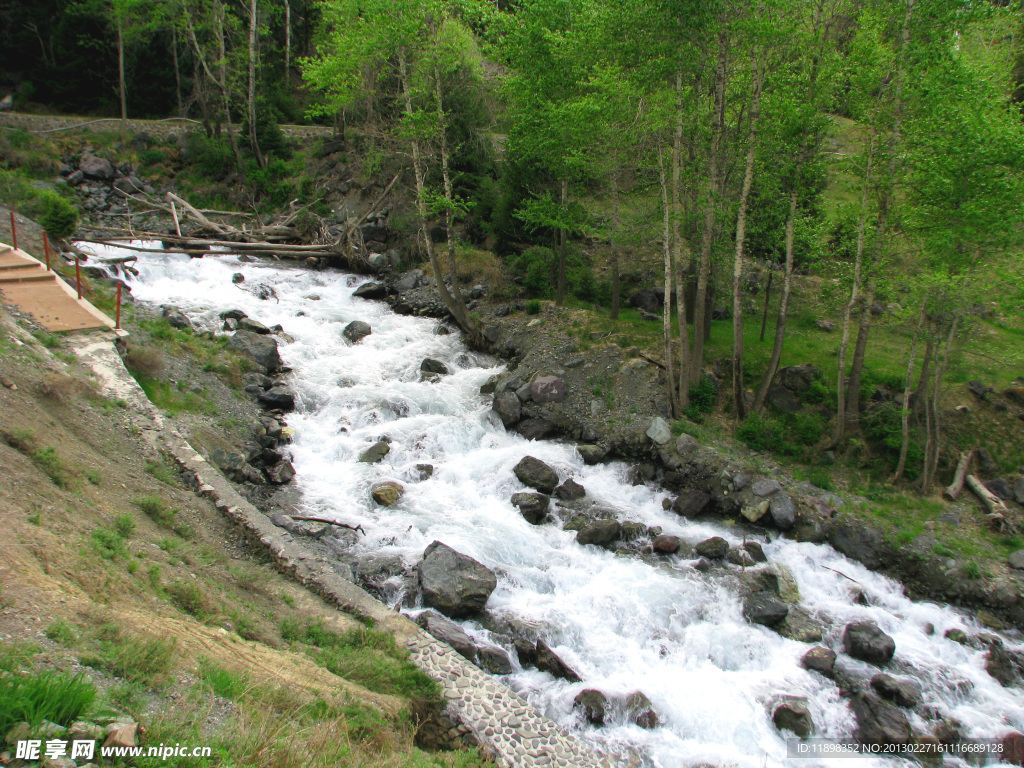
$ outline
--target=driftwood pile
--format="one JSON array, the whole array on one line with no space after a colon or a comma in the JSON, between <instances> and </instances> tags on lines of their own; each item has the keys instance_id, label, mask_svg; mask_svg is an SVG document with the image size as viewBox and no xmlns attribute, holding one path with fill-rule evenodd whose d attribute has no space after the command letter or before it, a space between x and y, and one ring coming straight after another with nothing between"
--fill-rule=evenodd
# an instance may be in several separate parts
<instances>
[{"instance_id":1,"label":"driftwood pile","mask_svg":"<svg viewBox=\"0 0 1024 768\"><path fill-rule=\"evenodd\" d=\"M943 497L951 501L957 500L965 485L978 497L986 511L986 518L991 526L1001 532L1018 533L1019 527L1007 505L987 488L975 475L969 474L969 470L973 455L973 451L967 451L962 453L958 462L953 481L943 492Z\"/></svg>"}]
</instances>

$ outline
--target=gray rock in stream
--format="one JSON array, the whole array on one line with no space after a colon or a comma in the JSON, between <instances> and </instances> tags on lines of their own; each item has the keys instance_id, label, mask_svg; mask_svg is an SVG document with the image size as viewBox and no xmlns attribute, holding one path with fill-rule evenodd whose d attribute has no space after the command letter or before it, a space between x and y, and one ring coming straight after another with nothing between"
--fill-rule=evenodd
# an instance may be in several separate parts
<instances>
[{"instance_id":1,"label":"gray rock in stream","mask_svg":"<svg viewBox=\"0 0 1024 768\"><path fill-rule=\"evenodd\" d=\"M881 696L899 706L907 708L915 707L921 701L922 691L921 685L917 681L907 678L897 678L884 673L874 675L870 682L872 688Z\"/></svg>"},{"instance_id":2,"label":"gray rock in stream","mask_svg":"<svg viewBox=\"0 0 1024 768\"><path fill-rule=\"evenodd\" d=\"M540 493L522 492L513 494L511 498L511 503L518 508L523 517L531 524L538 525L542 523L548 512L551 497Z\"/></svg>"},{"instance_id":3,"label":"gray rock in stream","mask_svg":"<svg viewBox=\"0 0 1024 768\"><path fill-rule=\"evenodd\" d=\"M750 596L744 600L743 613L744 617L752 623L770 627L776 626L786 618L789 612L789 606L773 594L766 592L760 592Z\"/></svg>"},{"instance_id":4,"label":"gray rock in stream","mask_svg":"<svg viewBox=\"0 0 1024 768\"><path fill-rule=\"evenodd\" d=\"M581 545L593 544L599 546L607 546L618 540L622 534L622 525L616 520L597 520L586 525L577 532L577 542Z\"/></svg>"},{"instance_id":5,"label":"gray rock in stream","mask_svg":"<svg viewBox=\"0 0 1024 768\"><path fill-rule=\"evenodd\" d=\"M435 541L424 550L423 561L418 565L424 604L452 618L464 618L482 610L496 586L496 578L492 571L474 559L457 551L439 541Z\"/></svg>"},{"instance_id":6,"label":"gray rock in stream","mask_svg":"<svg viewBox=\"0 0 1024 768\"><path fill-rule=\"evenodd\" d=\"M525 456L512 470L521 483L549 496L558 485L559 479L556 471L544 462L532 456Z\"/></svg>"},{"instance_id":7,"label":"gray rock in stream","mask_svg":"<svg viewBox=\"0 0 1024 768\"><path fill-rule=\"evenodd\" d=\"M228 347L250 357L268 373L272 373L281 367L281 361L278 350L277 341L272 337L258 334L244 330L237 330L228 342Z\"/></svg>"},{"instance_id":8,"label":"gray rock in stream","mask_svg":"<svg viewBox=\"0 0 1024 768\"><path fill-rule=\"evenodd\" d=\"M536 664L537 668L548 672L557 678L561 678L573 683L582 682L582 678L557 655L542 639L538 639L536 646Z\"/></svg>"},{"instance_id":9,"label":"gray rock in stream","mask_svg":"<svg viewBox=\"0 0 1024 768\"><path fill-rule=\"evenodd\" d=\"M362 321L353 321L344 328L342 335L352 343L357 343L364 338L372 333L372 329L370 325Z\"/></svg>"},{"instance_id":10,"label":"gray rock in stream","mask_svg":"<svg viewBox=\"0 0 1024 768\"><path fill-rule=\"evenodd\" d=\"M458 625L437 613L430 611L426 611L415 618L416 623L435 638L450 645L461 655L473 663L477 661L477 648L466 632Z\"/></svg>"},{"instance_id":11,"label":"gray rock in stream","mask_svg":"<svg viewBox=\"0 0 1024 768\"><path fill-rule=\"evenodd\" d=\"M908 744L912 737L910 726L907 718L901 710L872 693L860 693L854 697L851 706L858 726L854 736L861 744Z\"/></svg>"},{"instance_id":12,"label":"gray rock in stream","mask_svg":"<svg viewBox=\"0 0 1024 768\"><path fill-rule=\"evenodd\" d=\"M895 650L895 643L893 639L882 631L877 625L869 621L850 623L845 629L843 639L844 648L849 655L860 660L880 666L889 662L893 657Z\"/></svg>"}]
</instances>

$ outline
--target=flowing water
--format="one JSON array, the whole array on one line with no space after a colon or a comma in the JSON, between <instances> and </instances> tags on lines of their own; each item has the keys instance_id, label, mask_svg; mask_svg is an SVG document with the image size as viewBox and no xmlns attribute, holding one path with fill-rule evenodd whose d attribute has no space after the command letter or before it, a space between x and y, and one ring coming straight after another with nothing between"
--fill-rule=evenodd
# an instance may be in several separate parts
<instances>
[{"instance_id":1,"label":"flowing water","mask_svg":"<svg viewBox=\"0 0 1024 768\"><path fill-rule=\"evenodd\" d=\"M511 469L527 453L546 461L564 478L573 476L602 507L618 510L620 518L659 527L692 543L717 534L736 544L742 535L729 525L688 521L662 509L663 490L630 484L624 463L586 466L571 444L528 441L504 430L478 388L502 367L497 360L467 351L456 334L438 335L439 321L396 315L385 305L351 296L361 279L335 272L314 272L223 257L194 260L178 255L143 255L130 287L137 300L180 307L202 328L220 331L219 311L236 307L269 326L280 323L295 342L279 345L298 404L287 420L296 432L291 452L303 511L364 527L357 551L398 554L414 565L427 545L438 539L496 570L498 583L487 610L540 628L547 642L586 682L574 685L533 669L517 669L503 680L540 710L599 750L639 756L640 764L666 768L697 765L776 766L786 760L786 740L772 724L770 705L783 693L807 697L819 737L848 737L855 728L854 717L835 684L798 664L808 647L743 620L734 577L698 572L683 560L624 556L575 542L575 534L554 524L531 526L508 501L521 488ZM923 705L960 722L965 736L986 739L1024 728L1024 691L1002 687L985 672L983 652L943 638L946 629L981 630L971 619L948 607L907 599L898 584L823 546L775 539L763 547L770 560L785 564L797 579L804 606L827 626L825 644L840 651L843 626L853 620L871 619L896 640L895 672L915 675L924 686ZM600 729L584 724L571 705L582 688L597 688L612 696L643 690L661 718L661 727L646 731L620 717ZM380 509L370 498L370 485L389 477L405 484L406 493L397 507ZM420 363L425 356L442 360L453 373L434 383L420 383ZM358 454L384 435L392 439L390 454L379 464L358 463ZM356 318L372 325L372 335L351 346L340 331ZM840 655L840 663L854 675L871 675L873 667ZM278 299L259 300L252 290L257 283L273 285ZM489 632L472 621L462 624L476 639L487 640ZM415 464L433 464L433 477L421 482ZM911 723L924 733L933 725L911 711ZM853 602L856 588L866 593L868 606ZM894 765L897 758L871 758L872 763ZM245 275L245 283L231 283L235 272ZM804 760L808 766L831 761Z\"/></svg>"}]
</instances>

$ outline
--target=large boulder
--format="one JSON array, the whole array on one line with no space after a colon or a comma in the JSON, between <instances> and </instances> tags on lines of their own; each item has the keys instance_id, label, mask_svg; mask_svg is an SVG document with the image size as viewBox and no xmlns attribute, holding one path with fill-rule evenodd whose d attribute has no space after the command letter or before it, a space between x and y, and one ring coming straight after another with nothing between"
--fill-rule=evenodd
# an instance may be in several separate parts
<instances>
[{"instance_id":1,"label":"large boulder","mask_svg":"<svg viewBox=\"0 0 1024 768\"><path fill-rule=\"evenodd\" d=\"M547 495L551 495L558 485L559 479L556 471L544 462L532 456L525 456L513 469L515 475L523 484Z\"/></svg>"},{"instance_id":2,"label":"large boulder","mask_svg":"<svg viewBox=\"0 0 1024 768\"><path fill-rule=\"evenodd\" d=\"M194 330L194 326L187 316L176 307L164 306L162 312L162 317L174 328L185 330Z\"/></svg>"},{"instance_id":3,"label":"large boulder","mask_svg":"<svg viewBox=\"0 0 1024 768\"><path fill-rule=\"evenodd\" d=\"M492 403L492 409L497 413L503 424L507 429L513 426L520 420L522 413L522 405L520 400L514 392L506 390L495 394Z\"/></svg>"},{"instance_id":4,"label":"large boulder","mask_svg":"<svg viewBox=\"0 0 1024 768\"><path fill-rule=\"evenodd\" d=\"M548 672L557 678L563 679L573 683L582 682L582 678L557 655L551 649L542 639L538 639L536 645L536 665L538 669Z\"/></svg>"},{"instance_id":5,"label":"large boulder","mask_svg":"<svg viewBox=\"0 0 1024 768\"><path fill-rule=\"evenodd\" d=\"M728 542L724 539L716 536L702 541L696 545L695 550L697 554L710 560L720 560L725 558L729 550Z\"/></svg>"},{"instance_id":6,"label":"large boulder","mask_svg":"<svg viewBox=\"0 0 1024 768\"><path fill-rule=\"evenodd\" d=\"M860 693L855 696L851 705L858 726L854 736L861 744L882 745L908 744L912 737L910 726L907 718L901 710L872 693Z\"/></svg>"},{"instance_id":7,"label":"large boulder","mask_svg":"<svg viewBox=\"0 0 1024 768\"><path fill-rule=\"evenodd\" d=\"M711 494L701 491L690 491L681 494L672 505L672 510L678 514L689 519L697 517L703 513L708 507L712 500Z\"/></svg>"},{"instance_id":8,"label":"large boulder","mask_svg":"<svg viewBox=\"0 0 1024 768\"><path fill-rule=\"evenodd\" d=\"M779 730L788 730L803 740L814 732L814 724L805 698L789 696L777 705L773 711L772 718L775 725Z\"/></svg>"},{"instance_id":9,"label":"large boulder","mask_svg":"<svg viewBox=\"0 0 1024 768\"><path fill-rule=\"evenodd\" d=\"M383 506L391 506L398 502L404 492L404 487L399 483L395 481L383 481L373 485L371 492L372 497L374 501Z\"/></svg>"},{"instance_id":10,"label":"large boulder","mask_svg":"<svg viewBox=\"0 0 1024 768\"><path fill-rule=\"evenodd\" d=\"M554 422L541 418L528 418L520 421L516 424L515 429L525 438L531 440L539 440L544 439L556 431L557 427Z\"/></svg>"},{"instance_id":11,"label":"large boulder","mask_svg":"<svg viewBox=\"0 0 1024 768\"><path fill-rule=\"evenodd\" d=\"M582 545L593 544L599 546L607 546L618 540L622 534L622 525L616 520L597 520L586 525L577 532L577 543Z\"/></svg>"},{"instance_id":12,"label":"large boulder","mask_svg":"<svg viewBox=\"0 0 1024 768\"><path fill-rule=\"evenodd\" d=\"M993 494L1001 500L1012 500L1014 497L1014 493L1009 484L1005 478L995 478L984 483L984 486Z\"/></svg>"},{"instance_id":13,"label":"large boulder","mask_svg":"<svg viewBox=\"0 0 1024 768\"><path fill-rule=\"evenodd\" d=\"M562 379L556 376L544 376L533 381L530 385L530 391L531 399L535 402L541 404L549 402L561 402L565 399L567 392L566 384Z\"/></svg>"},{"instance_id":14,"label":"large boulder","mask_svg":"<svg viewBox=\"0 0 1024 768\"><path fill-rule=\"evenodd\" d=\"M664 445L668 443L672 436L671 429L667 422L662 417L658 416L653 419L651 424L645 434L655 443L659 445Z\"/></svg>"},{"instance_id":15,"label":"large boulder","mask_svg":"<svg viewBox=\"0 0 1024 768\"><path fill-rule=\"evenodd\" d=\"M284 387L280 386L275 386L259 395L258 399L263 406L269 409L277 409L285 411L290 411L295 409L295 401L294 394Z\"/></svg>"},{"instance_id":16,"label":"large boulder","mask_svg":"<svg viewBox=\"0 0 1024 768\"><path fill-rule=\"evenodd\" d=\"M450 645L461 655L472 662L476 661L477 649L472 640L460 626L439 614L432 611L426 611L416 617L416 623L435 638Z\"/></svg>"},{"instance_id":17,"label":"large boulder","mask_svg":"<svg viewBox=\"0 0 1024 768\"><path fill-rule=\"evenodd\" d=\"M106 159L92 155L86 155L81 159L78 169L88 178L103 181L109 181L115 177L115 170L112 164Z\"/></svg>"},{"instance_id":18,"label":"large boulder","mask_svg":"<svg viewBox=\"0 0 1024 768\"><path fill-rule=\"evenodd\" d=\"M513 669L511 661L507 652L501 648L494 646L482 646L477 649L478 663L481 667L492 674L499 675L504 675L512 673Z\"/></svg>"},{"instance_id":19,"label":"large boulder","mask_svg":"<svg viewBox=\"0 0 1024 768\"><path fill-rule=\"evenodd\" d=\"M659 554L674 554L678 552L681 545L680 537L666 534L662 534L655 537L652 541L652 547L653 551Z\"/></svg>"},{"instance_id":20,"label":"large boulder","mask_svg":"<svg viewBox=\"0 0 1024 768\"><path fill-rule=\"evenodd\" d=\"M600 726L604 724L609 703L607 697L601 691L594 689L585 689L574 697L573 708L581 711L585 719L592 725Z\"/></svg>"},{"instance_id":21,"label":"large boulder","mask_svg":"<svg viewBox=\"0 0 1024 768\"><path fill-rule=\"evenodd\" d=\"M629 302L632 307L651 313L656 313L661 309L662 301L658 294L654 291L650 289L642 289L631 296Z\"/></svg>"},{"instance_id":22,"label":"large boulder","mask_svg":"<svg viewBox=\"0 0 1024 768\"><path fill-rule=\"evenodd\" d=\"M586 494L585 488L574 480L570 478L565 481L555 489L554 494L560 499L567 501L572 501L584 498Z\"/></svg>"},{"instance_id":23,"label":"large boulder","mask_svg":"<svg viewBox=\"0 0 1024 768\"><path fill-rule=\"evenodd\" d=\"M844 649L851 657L879 666L887 664L893 657L895 650L895 641L880 629L874 622L869 621L853 622L845 627L843 639Z\"/></svg>"},{"instance_id":24,"label":"large boulder","mask_svg":"<svg viewBox=\"0 0 1024 768\"><path fill-rule=\"evenodd\" d=\"M824 381L824 377L821 371L813 365L809 364L783 367L778 372L778 380L785 389L795 392L805 392L810 389L814 381Z\"/></svg>"},{"instance_id":25,"label":"large boulder","mask_svg":"<svg viewBox=\"0 0 1024 768\"><path fill-rule=\"evenodd\" d=\"M424 556L419 566L420 581L424 604L452 618L464 618L482 610L497 583L493 572L474 559L457 551L439 541L435 541L424 550Z\"/></svg>"},{"instance_id":26,"label":"large boulder","mask_svg":"<svg viewBox=\"0 0 1024 768\"><path fill-rule=\"evenodd\" d=\"M352 343L357 343L372 333L372 327L367 323L359 320L350 322L344 329L342 334L346 339Z\"/></svg>"},{"instance_id":27,"label":"large boulder","mask_svg":"<svg viewBox=\"0 0 1024 768\"><path fill-rule=\"evenodd\" d=\"M896 678L883 672L872 676L870 683L872 688L882 697L902 707L911 708L920 703L922 694L922 687L917 681L906 678Z\"/></svg>"},{"instance_id":28,"label":"large boulder","mask_svg":"<svg viewBox=\"0 0 1024 768\"><path fill-rule=\"evenodd\" d=\"M547 513L550 502L550 497L540 493L525 492L512 494L511 503L518 508L523 517L531 524L536 525L542 523Z\"/></svg>"},{"instance_id":29,"label":"large boulder","mask_svg":"<svg viewBox=\"0 0 1024 768\"><path fill-rule=\"evenodd\" d=\"M595 465L600 463L608 456L608 450L602 446L590 444L581 444L576 447L586 465Z\"/></svg>"},{"instance_id":30,"label":"large boulder","mask_svg":"<svg viewBox=\"0 0 1024 768\"><path fill-rule=\"evenodd\" d=\"M752 623L770 627L776 626L786 618L789 612L789 606L773 594L766 592L758 592L744 599L743 612L744 617Z\"/></svg>"},{"instance_id":31,"label":"large boulder","mask_svg":"<svg viewBox=\"0 0 1024 768\"><path fill-rule=\"evenodd\" d=\"M353 293L354 296L366 299L382 299L386 298L388 291L387 287L383 283L375 282L367 282L357 288Z\"/></svg>"},{"instance_id":32,"label":"large boulder","mask_svg":"<svg viewBox=\"0 0 1024 768\"><path fill-rule=\"evenodd\" d=\"M362 452L359 456L359 461L365 463L379 463L390 451L390 443L386 440L379 440Z\"/></svg>"},{"instance_id":33,"label":"large boulder","mask_svg":"<svg viewBox=\"0 0 1024 768\"><path fill-rule=\"evenodd\" d=\"M447 366L440 361L430 358L426 358L421 363L420 368L421 372L428 374L443 375L448 375L450 372Z\"/></svg>"},{"instance_id":34,"label":"large boulder","mask_svg":"<svg viewBox=\"0 0 1024 768\"><path fill-rule=\"evenodd\" d=\"M281 360L276 339L254 333L250 331L240 330L235 332L228 343L228 347L251 358L269 373L276 371L281 367Z\"/></svg>"},{"instance_id":35,"label":"large boulder","mask_svg":"<svg viewBox=\"0 0 1024 768\"><path fill-rule=\"evenodd\" d=\"M823 646L816 646L808 651L801 659L801 666L810 671L814 671L830 678L833 676L835 663L837 657L835 652Z\"/></svg>"},{"instance_id":36,"label":"large boulder","mask_svg":"<svg viewBox=\"0 0 1024 768\"><path fill-rule=\"evenodd\" d=\"M661 724L649 698L642 691L634 691L627 695L624 703L627 716L631 722L645 729L653 729Z\"/></svg>"},{"instance_id":37,"label":"large boulder","mask_svg":"<svg viewBox=\"0 0 1024 768\"><path fill-rule=\"evenodd\" d=\"M788 494L780 492L772 495L770 499L770 512L775 526L781 530L789 530L794 527L796 520L796 511L792 497Z\"/></svg>"},{"instance_id":38,"label":"large boulder","mask_svg":"<svg viewBox=\"0 0 1024 768\"><path fill-rule=\"evenodd\" d=\"M414 269L407 272L397 279L393 285L395 292L402 293L415 289L419 284L424 274L422 270L418 269Z\"/></svg>"}]
</instances>

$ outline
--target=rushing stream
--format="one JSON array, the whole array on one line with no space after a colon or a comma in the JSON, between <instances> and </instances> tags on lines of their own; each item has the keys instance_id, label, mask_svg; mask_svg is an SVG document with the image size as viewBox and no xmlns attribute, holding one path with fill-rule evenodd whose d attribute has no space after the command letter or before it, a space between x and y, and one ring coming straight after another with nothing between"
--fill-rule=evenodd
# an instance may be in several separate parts
<instances>
[{"instance_id":1,"label":"rushing stream","mask_svg":"<svg viewBox=\"0 0 1024 768\"><path fill-rule=\"evenodd\" d=\"M574 477L601 506L621 511L620 518L662 528L692 543L717 534L736 544L742 535L733 525L688 521L662 508L663 490L630 484L624 463L585 466L572 444L530 441L504 430L478 389L501 368L497 360L466 351L457 334L437 335L438 321L396 315L384 304L351 297L360 280L338 272L314 272L223 257L194 260L177 255L143 255L130 288L139 301L179 306L200 327L221 332L218 312L235 307L269 326L280 323L295 342L279 344L298 406L287 419L296 436L290 447L303 511L364 527L357 549L399 554L413 565L432 541L439 540L495 569L499 582L487 610L541 628L544 639L586 682L573 685L536 669L517 670L503 680L547 715L601 751L641 755L641 764L666 768L697 765L778 766L786 759L786 739L772 724L770 703L784 693L807 697L819 737L848 737L855 728L853 715L835 683L799 666L808 646L744 621L735 578L695 570L685 559L620 556L594 546L581 546L556 523L530 526L510 503L510 494L523 489L511 469L526 453L541 458L565 477ZM986 739L1024 728L1024 691L1003 687L985 672L983 652L942 637L950 627L979 632L979 625L950 607L908 600L896 583L823 546L776 538L764 547L769 559L788 566L799 585L803 606L826 625L825 644L840 652L840 666L865 676L878 670L841 653L843 628L849 621L871 619L896 640L893 673L915 676L924 686L923 705L907 713L916 731L929 732L933 725L919 714L925 707L960 722L965 737ZM663 723L648 731L619 719L599 728L584 724L571 705L582 688L597 688L608 694L646 693ZM395 508L378 508L370 497L370 486L383 478L403 482L406 495ZM432 384L420 382L420 362L426 357L442 360L453 373ZM384 435L391 439L391 453L379 464L358 463L358 454ZM357 319L370 323L374 332L353 346L340 335L346 324ZM273 285L278 299L260 300L250 291L256 283ZM473 621L461 623L473 637L484 640L489 632ZM416 464L433 464L434 476L420 482ZM868 606L853 601L858 586L868 596ZM846 761L813 759L802 763L845 765ZM873 758L872 763L892 765L900 760ZM235 272L245 275L245 283L231 283Z\"/></svg>"}]
</instances>

